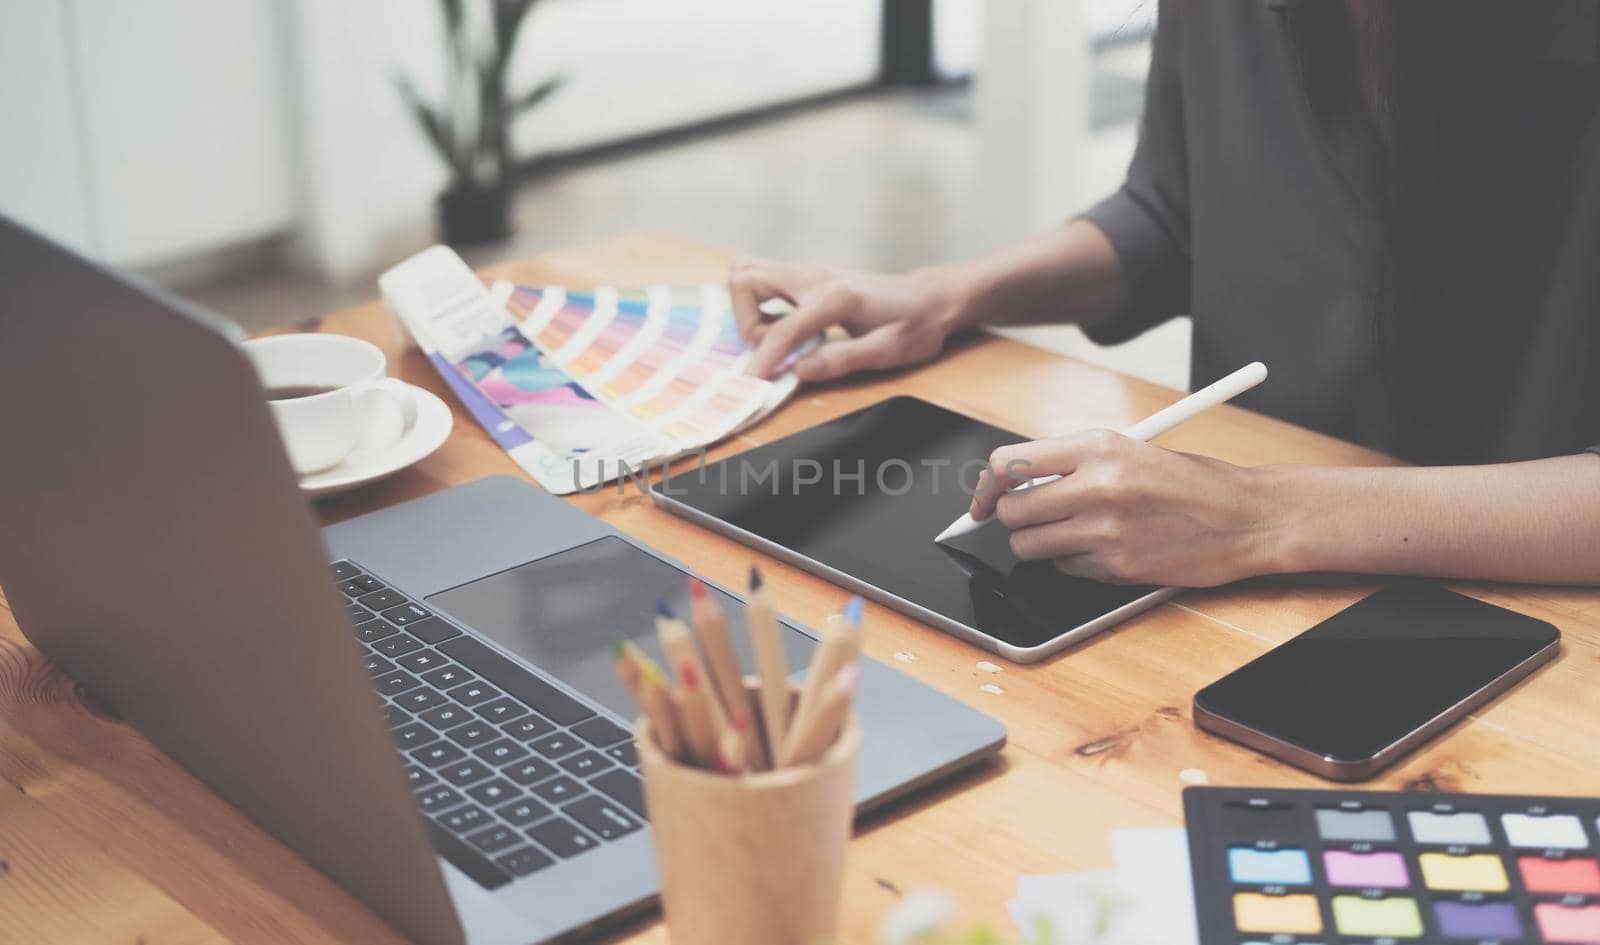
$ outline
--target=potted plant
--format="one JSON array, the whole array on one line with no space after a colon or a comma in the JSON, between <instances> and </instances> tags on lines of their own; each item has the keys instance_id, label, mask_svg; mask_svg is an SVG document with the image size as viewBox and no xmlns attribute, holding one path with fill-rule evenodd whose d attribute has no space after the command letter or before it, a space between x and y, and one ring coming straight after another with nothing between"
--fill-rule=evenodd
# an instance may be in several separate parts
<instances>
[{"instance_id":1,"label":"potted plant","mask_svg":"<svg viewBox=\"0 0 1600 945\"><path fill-rule=\"evenodd\" d=\"M512 172L509 131L514 120L544 102L566 82L563 75L553 75L516 94L507 88L507 72L520 30L537 0L440 0L445 30L447 64L445 98L440 103L427 102L409 76L397 72L393 83L428 141L449 170L451 183L436 201L441 241L454 245L494 242L509 236L510 176Z\"/></svg>"}]
</instances>

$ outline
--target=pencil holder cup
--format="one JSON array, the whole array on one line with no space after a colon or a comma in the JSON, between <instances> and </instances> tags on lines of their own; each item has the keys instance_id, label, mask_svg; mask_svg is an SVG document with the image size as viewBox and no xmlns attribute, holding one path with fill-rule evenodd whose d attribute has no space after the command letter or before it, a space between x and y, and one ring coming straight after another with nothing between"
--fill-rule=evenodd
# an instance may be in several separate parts
<instances>
[{"instance_id":1,"label":"pencil holder cup","mask_svg":"<svg viewBox=\"0 0 1600 945\"><path fill-rule=\"evenodd\" d=\"M729 777L668 758L659 748L646 720L640 722L636 732L648 812L662 888L662 903L672 945L829 945L834 941L843 880L845 851L851 830L855 773L861 740L854 715L848 718L835 744L814 764Z\"/></svg>"}]
</instances>

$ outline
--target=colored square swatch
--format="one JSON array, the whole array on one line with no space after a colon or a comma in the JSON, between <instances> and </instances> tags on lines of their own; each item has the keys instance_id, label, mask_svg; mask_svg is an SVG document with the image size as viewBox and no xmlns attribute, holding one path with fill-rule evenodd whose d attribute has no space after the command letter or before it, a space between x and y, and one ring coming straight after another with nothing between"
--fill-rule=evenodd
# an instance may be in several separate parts
<instances>
[{"instance_id":1,"label":"colored square swatch","mask_svg":"<svg viewBox=\"0 0 1600 945\"><path fill-rule=\"evenodd\" d=\"M1441 853L1425 853L1418 857L1425 885L1435 890L1501 892L1509 889L1509 881L1500 857L1493 854L1476 854L1465 856L1453 856Z\"/></svg>"},{"instance_id":2,"label":"colored square swatch","mask_svg":"<svg viewBox=\"0 0 1600 945\"><path fill-rule=\"evenodd\" d=\"M1387 899L1369 899L1347 895L1333 897L1332 904L1335 924L1342 935L1349 936L1394 937L1419 937L1423 932L1423 921L1415 900L1406 896Z\"/></svg>"},{"instance_id":3,"label":"colored square swatch","mask_svg":"<svg viewBox=\"0 0 1600 945\"><path fill-rule=\"evenodd\" d=\"M1514 813L1502 814L1502 824L1510 844L1515 847L1553 849L1583 849L1589 845L1581 822L1576 816L1565 814L1538 816Z\"/></svg>"},{"instance_id":4,"label":"colored square swatch","mask_svg":"<svg viewBox=\"0 0 1600 945\"><path fill-rule=\"evenodd\" d=\"M1546 941L1554 943L1586 943L1600 941L1600 904L1583 906L1565 906L1558 903L1538 903L1534 908L1535 919Z\"/></svg>"},{"instance_id":5,"label":"colored square swatch","mask_svg":"<svg viewBox=\"0 0 1600 945\"><path fill-rule=\"evenodd\" d=\"M1318 833L1324 840L1350 842L1389 842L1395 840L1396 836L1392 816L1385 810L1361 810L1353 811L1330 808L1318 808L1315 813Z\"/></svg>"},{"instance_id":6,"label":"colored square swatch","mask_svg":"<svg viewBox=\"0 0 1600 945\"><path fill-rule=\"evenodd\" d=\"M1315 934L1322 930L1321 914L1315 897L1303 894L1280 896L1269 896L1259 893L1239 893L1234 896L1235 925L1242 932L1255 932L1295 934Z\"/></svg>"},{"instance_id":7,"label":"colored square swatch","mask_svg":"<svg viewBox=\"0 0 1600 945\"><path fill-rule=\"evenodd\" d=\"M1236 846L1228 851L1230 875L1235 883L1273 885L1309 885L1312 879L1310 861L1305 851L1298 849L1260 850Z\"/></svg>"},{"instance_id":8,"label":"colored square swatch","mask_svg":"<svg viewBox=\"0 0 1600 945\"><path fill-rule=\"evenodd\" d=\"M1518 859L1518 863L1524 884L1530 893L1577 894L1600 894L1600 863L1590 859L1551 860L1540 857L1525 856Z\"/></svg>"},{"instance_id":9,"label":"colored square swatch","mask_svg":"<svg viewBox=\"0 0 1600 945\"><path fill-rule=\"evenodd\" d=\"M1487 845L1492 843L1487 819L1481 814L1474 812L1440 813L1428 811L1410 811L1407 817L1414 840L1420 844L1461 845Z\"/></svg>"},{"instance_id":10,"label":"colored square swatch","mask_svg":"<svg viewBox=\"0 0 1600 945\"><path fill-rule=\"evenodd\" d=\"M1447 937L1479 940L1490 939L1520 939L1524 933L1515 905L1508 902L1488 902L1472 903L1448 901L1435 901L1435 912L1441 934Z\"/></svg>"},{"instance_id":11,"label":"colored square swatch","mask_svg":"<svg viewBox=\"0 0 1600 945\"><path fill-rule=\"evenodd\" d=\"M1360 853L1338 850L1324 851L1324 864L1328 881L1332 885L1338 886L1372 888L1405 888L1409 883L1409 876L1403 856L1397 852L1385 851L1370 853Z\"/></svg>"}]
</instances>

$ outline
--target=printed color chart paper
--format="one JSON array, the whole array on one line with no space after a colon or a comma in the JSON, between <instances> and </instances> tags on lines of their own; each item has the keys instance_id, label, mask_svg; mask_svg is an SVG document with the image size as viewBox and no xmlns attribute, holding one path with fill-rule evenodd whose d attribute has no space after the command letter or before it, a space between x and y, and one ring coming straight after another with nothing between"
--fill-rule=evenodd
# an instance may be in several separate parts
<instances>
[{"instance_id":1,"label":"printed color chart paper","mask_svg":"<svg viewBox=\"0 0 1600 945\"><path fill-rule=\"evenodd\" d=\"M738 332L726 290L719 286L684 288L657 286L637 291L602 287L589 293L552 287L518 287L512 289L508 306L523 336L600 403L641 423L640 454L651 452L651 459L679 454L717 441L763 417L782 402L797 386L792 374L771 382L744 373L751 354Z\"/></svg>"},{"instance_id":2,"label":"printed color chart paper","mask_svg":"<svg viewBox=\"0 0 1600 945\"><path fill-rule=\"evenodd\" d=\"M772 382L744 374L751 354L737 332L726 290L718 287L569 290L559 287L518 287L504 281L487 288L448 247L435 246L385 272L379 279L384 298L464 406L501 448L544 488L558 495L599 486L621 477L642 477L647 469L723 439L768 414L793 391L797 383L792 373Z\"/></svg>"}]
</instances>

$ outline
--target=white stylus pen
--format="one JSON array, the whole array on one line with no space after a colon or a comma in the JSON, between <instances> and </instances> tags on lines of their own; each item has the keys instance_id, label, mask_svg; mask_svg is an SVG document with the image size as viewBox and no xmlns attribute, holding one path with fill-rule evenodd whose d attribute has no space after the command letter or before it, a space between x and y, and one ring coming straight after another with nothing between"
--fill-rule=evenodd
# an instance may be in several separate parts
<instances>
[{"instance_id":1,"label":"white stylus pen","mask_svg":"<svg viewBox=\"0 0 1600 945\"><path fill-rule=\"evenodd\" d=\"M1165 432L1210 408L1226 402L1239 394L1256 386L1266 379L1268 371L1262 362L1253 362L1176 402L1122 431L1125 436L1140 441L1146 441ZM942 542L974 531L991 521L994 516L979 522L965 513L935 538L935 542ZM1015 488L1032 488L1058 480L1060 475L1050 475L1031 480Z\"/></svg>"}]
</instances>

